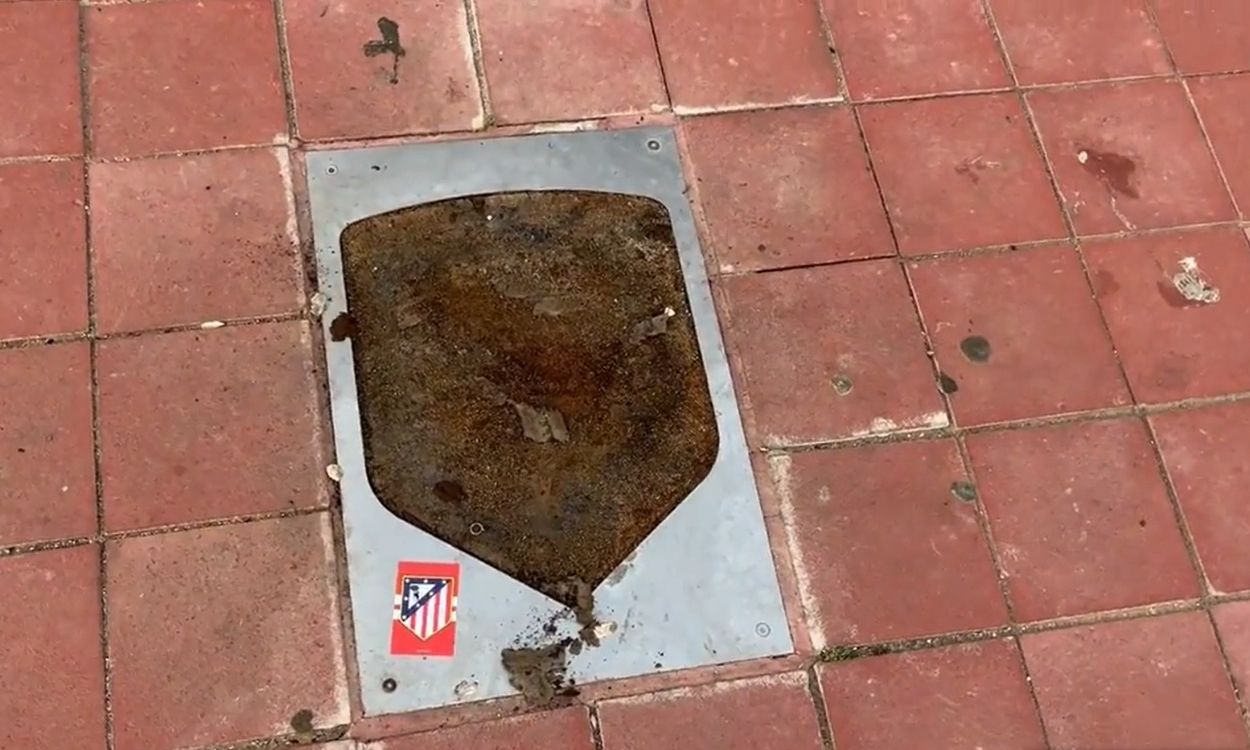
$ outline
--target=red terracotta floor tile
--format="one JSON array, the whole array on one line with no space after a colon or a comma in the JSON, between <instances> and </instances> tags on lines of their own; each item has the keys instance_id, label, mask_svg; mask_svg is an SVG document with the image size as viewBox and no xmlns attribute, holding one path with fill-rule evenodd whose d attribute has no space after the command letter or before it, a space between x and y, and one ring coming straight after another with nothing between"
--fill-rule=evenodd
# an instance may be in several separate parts
<instances>
[{"instance_id":1,"label":"red terracotta floor tile","mask_svg":"<svg viewBox=\"0 0 1250 750\"><path fill-rule=\"evenodd\" d=\"M1213 631L1204 612L1193 612L1115 622L1022 636L1021 644L1053 750L1084 750L1090 748L1132 748L1136 750L1203 750L1246 747L1246 738L1232 690L1224 671Z\"/></svg>"},{"instance_id":2,"label":"red terracotta floor tile","mask_svg":"<svg viewBox=\"0 0 1250 750\"><path fill-rule=\"evenodd\" d=\"M765 269L894 254L893 241L854 118L848 108L810 107L710 115L681 121L696 189L718 265L721 272Z\"/></svg>"},{"instance_id":3,"label":"red terracotta floor tile","mask_svg":"<svg viewBox=\"0 0 1250 750\"><path fill-rule=\"evenodd\" d=\"M5 112L0 118L0 157L82 153L81 90L79 68L78 5L64 0L28 2L8 2L0 4L0 101Z\"/></svg>"},{"instance_id":4,"label":"red terracotta floor tile","mask_svg":"<svg viewBox=\"0 0 1250 750\"><path fill-rule=\"evenodd\" d=\"M1030 93L1029 100L1060 188L1079 234L1093 234L1201 223L1234 218L1235 212L1182 86L1172 81L1151 81Z\"/></svg>"},{"instance_id":5,"label":"red terracotta floor tile","mask_svg":"<svg viewBox=\"0 0 1250 750\"><path fill-rule=\"evenodd\" d=\"M744 403L755 442L770 446L792 445L900 431L942 427L948 423L903 276L894 261L885 260L722 278L725 303L722 318L731 355L741 376Z\"/></svg>"},{"instance_id":6,"label":"red terracotta floor tile","mask_svg":"<svg viewBox=\"0 0 1250 750\"><path fill-rule=\"evenodd\" d=\"M0 546L88 535L96 533L95 480L93 453L89 350L86 343L74 343L0 350L0 440L0 484L3 488L0 504Z\"/></svg>"},{"instance_id":7,"label":"red terracotta floor tile","mask_svg":"<svg viewBox=\"0 0 1250 750\"><path fill-rule=\"evenodd\" d=\"M1235 227L1230 229L1170 233L1085 243L1082 248L1094 278L1097 296L1137 401L1160 402L1250 390L1250 349L1244 346L1243 325L1250 315L1250 261L1244 236ZM1218 302L1203 302L1203 294L1208 299L1218 290ZM1184 297L1177 284L1184 286L1195 300ZM1185 271L1189 262L1195 264L1197 272ZM1200 280L1196 285L1186 281L1190 277Z\"/></svg>"},{"instance_id":8,"label":"red terracotta floor tile","mask_svg":"<svg viewBox=\"0 0 1250 750\"><path fill-rule=\"evenodd\" d=\"M349 138L465 130L483 126L480 96L475 76L464 4L452 1L397 4L383 0L285 0L286 26L299 136L305 139ZM382 26L395 35L397 53L388 52Z\"/></svg>"},{"instance_id":9,"label":"red terracotta floor tile","mask_svg":"<svg viewBox=\"0 0 1250 750\"><path fill-rule=\"evenodd\" d=\"M287 138L285 104L279 74L275 21L272 4L261 0L182 0L163 2L93 6L86 14L91 131L97 154L130 156L165 151L201 149L230 145L282 142Z\"/></svg>"},{"instance_id":10,"label":"red terracotta floor tile","mask_svg":"<svg viewBox=\"0 0 1250 750\"><path fill-rule=\"evenodd\" d=\"M991 0L994 17L1018 79L1023 85L1060 83L1170 73L1171 67L1163 43L1144 3L1139 0L1051 0L1044 2L1029 0Z\"/></svg>"},{"instance_id":11,"label":"red terracotta floor tile","mask_svg":"<svg viewBox=\"0 0 1250 750\"><path fill-rule=\"evenodd\" d=\"M909 264L909 273L941 370L950 380L946 386L956 419L964 426L1128 404L1131 400L1077 254L1067 244L1001 254L951 258Z\"/></svg>"},{"instance_id":12,"label":"red terracotta floor tile","mask_svg":"<svg viewBox=\"0 0 1250 750\"><path fill-rule=\"evenodd\" d=\"M534 713L387 740L364 746L366 750L475 750L479 748L494 750L526 750L542 748L565 750L594 750L588 711L579 705L546 713Z\"/></svg>"},{"instance_id":13,"label":"red terracotta floor tile","mask_svg":"<svg viewBox=\"0 0 1250 750\"><path fill-rule=\"evenodd\" d=\"M1227 656L1232 677L1237 688L1244 699L1250 689L1250 602L1232 602L1212 609L1212 617L1222 642L1224 651Z\"/></svg>"},{"instance_id":14,"label":"red terracotta floor tile","mask_svg":"<svg viewBox=\"0 0 1250 750\"><path fill-rule=\"evenodd\" d=\"M83 194L83 166L78 161L0 165L0 262L6 271L0 276L0 339L83 331L87 326L87 281Z\"/></svg>"},{"instance_id":15,"label":"red terracotta floor tile","mask_svg":"<svg viewBox=\"0 0 1250 750\"><path fill-rule=\"evenodd\" d=\"M328 519L322 513L297 517L126 539L109 543L107 564L112 694L117 750L149 750L223 743L291 732L293 716L309 710L315 727L331 726L348 720L331 535Z\"/></svg>"},{"instance_id":16,"label":"red terracotta floor tile","mask_svg":"<svg viewBox=\"0 0 1250 750\"><path fill-rule=\"evenodd\" d=\"M819 673L833 738L838 750L911 750L915 748L1012 748L1020 750L1039 750L1046 746L1016 645L1010 640L996 640L821 665Z\"/></svg>"},{"instance_id":17,"label":"red terracotta floor tile","mask_svg":"<svg viewBox=\"0 0 1250 750\"><path fill-rule=\"evenodd\" d=\"M1003 94L887 104L861 108L860 114L876 171L902 254L913 254L1059 238L1066 234L1060 211L1016 96Z\"/></svg>"},{"instance_id":18,"label":"red terracotta floor tile","mask_svg":"<svg viewBox=\"0 0 1250 750\"><path fill-rule=\"evenodd\" d=\"M572 120L623 113L645 112L667 108L667 100L645 0L595 0L573 3L561 0L520 3L510 0L477 0L476 6L483 58L493 112L500 123ZM552 29L559 29L560 43L552 43Z\"/></svg>"},{"instance_id":19,"label":"red terracotta floor tile","mask_svg":"<svg viewBox=\"0 0 1250 750\"><path fill-rule=\"evenodd\" d=\"M106 525L111 531L325 505L323 442L308 327L303 321L233 327L212 331L155 335L108 340L99 347L101 450Z\"/></svg>"},{"instance_id":20,"label":"red terracotta floor tile","mask_svg":"<svg viewBox=\"0 0 1250 750\"><path fill-rule=\"evenodd\" d=\"M820 750L822 745L815 713L804 672L797 672L754 679L718 683L698 688L682 689L638 697L608 701L600 704L599 718L605 750L654 750L658 748L683 748L687 750L757 750L765 748L792 750Z\"/></svg>"},{"instance_id":21,"label":"red terracotta floor tile","mask_svg":"<svg viewBox=\"0 0 1250 750\"><path fill-rule=\"evenodd\" d=\"M894 97L977 90L1010 86L1011 82L979 0L823 0L852 97L858 101Z\"/></svg>"},{"instance_id":22,"label":"red terracotta floor tile","mask_svg":"<svg viewBox=\"0 0 1250 750\"><path fill-rule=\"evenodd\" d=\"M837 97L840 86L832 53L828 49L816 0L757 0L746 4L735 0L706 0L697 3L686 0L651 0L650 8L672 103L678 111L753 105L776 105Z\"/></svg>"},{"instance_id":23,"label":"red terracotta floor tile","mask_svg":"<svg viewBox=\"0 0 1250 750\"><path fill-rule=\"evenodd\" d=\"M1153 0L1157 20L1179 69L1184 73L1206 73L1250 70L1250 6L1242 0Z\"/></svg>"},{"instance_id":24,"label":"red terracotta floor tile","mask_svg":"<svg viewBox=\"0 0 1250 750\"><path fill-rule=\"evenodd\" d=\"M1133 419L1065 424L1041 428L971 435L967 443L978 485L1018 620L1031 621L1146 604L1197 596L1198 588L1144 425Z\"/></svg>"},{"instance_id":25,"label":"red terracotta floor tile","mask_svg":"<svg viewBox=\"0 0 1250 750\"><path fill-rule=\"evenodd\" d=\"M806 452L773 460L777 481L814 646L896 640L1006 624L1007 614L988 547L979 529L976 505L956 498L954 484L967 479L955 444L950 441L893 444L843 450Z\"/></svg>"},{"instance_id":26,"label":"red terracotta floor tile","mask_svg":"<svg viewBox=\"0 0 1250 750\"><path fill-rule=\"evenodd\" d=\"M1250 591L1250 549L1245 542L1250 536L1250 517L1243 511L1250 503L1250 468L1244 460L1244 446L1250 443L1250 403L1243 402L1196 410L1157 414L1150 418L1161 452L1210 586L1217 592Z\"/></svg>"},{"instance_id":27,"label":"red terracotta floor tile","mask_svg":"<svg viewBox=\"0 0 1250 750\"><path fill-rule=\"evenodd\" d=\"M0 614L0 661L4 666L4 679L0 681L0 746L24 750L105 750L104 678L100 634L99 580L100 552L97 546L81 546L0 558L0 598L9 603Z\"/></svg>"},{"instance_id":28,"label":"red terracotta floor tile","mask_svg":"<svg viewBox=\"0 0 1250 750\"><path fill-rule=\"evenodd\" d=\"M1227 77L1215 77L1189 80L1188 85L1219 162L1243 217L1250 217L1250 171L1244 167L1250 163L1250 74Z\"/></svg>"},{"instance_id":29,"label":"red terracotta floor tile","mask_svg":"<svg viewBox=\"0 0 1250 750\"><path fill-rule=\"evenodd\" d=\"M286 149L265 149L98 164L90 166L91 219L98 327L105 332L140 329L297 311L303 303L303 281L290 180L290 169Z\"/></svg>"}]
</instances>

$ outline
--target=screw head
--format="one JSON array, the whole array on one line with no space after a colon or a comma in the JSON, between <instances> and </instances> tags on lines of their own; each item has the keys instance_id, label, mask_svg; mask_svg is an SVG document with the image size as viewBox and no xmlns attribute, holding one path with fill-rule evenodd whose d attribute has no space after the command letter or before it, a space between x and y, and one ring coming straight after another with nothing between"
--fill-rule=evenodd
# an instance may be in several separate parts
<instances>
[{"instance_id":1,"label":"screw head","mask_svg":"<svg viewBox=\"0 0 1250 750\"><path fill-rule=\"evenodd\" d=\"M661 143L656 139L649 139L646 143L647 149L654 152L661 150Z\"/></svg>"},{"instance_id":2,"label":"screw head","mask_svg":"<svg viewBox=\"0 0 1250 750\"><path fill-rule=\"evenodd\" d=\"M469 525L469 533L474 536L478 536L484 532L484 525L478 522L474 522Z\"/></svg>"},{"instance_id":3,"label":"screw head","mask_svg":"<svg viewBox=\"0 0 1250 750\"><path fill-rule=\"evenodd\" d=\"M332 165L327 167L326 173L332 175L337 173L337 167Z\"/></svg>"},{"instance_id":4,"label":"screw head","mask_svg":"<svg viewBox=\"0 0 1250 750\"><path fill-rule=\"evenodd\" d=\"M387 693L393 693L397 688L397 681L393 678L387 678L383 679L381 686L383 691Z\"/></svg>"},{"instance_id":5,"label":"screw head","mask_svg":"<svg viewBox=\"0 0 1250 750\"><path fill-rule=\"evenodd\" d=\"M771 633L771 627L765 623L761 622L762 623L757 623L754 629L756 634L761 637L768 637Z\"/></svg>"}]
</instances>

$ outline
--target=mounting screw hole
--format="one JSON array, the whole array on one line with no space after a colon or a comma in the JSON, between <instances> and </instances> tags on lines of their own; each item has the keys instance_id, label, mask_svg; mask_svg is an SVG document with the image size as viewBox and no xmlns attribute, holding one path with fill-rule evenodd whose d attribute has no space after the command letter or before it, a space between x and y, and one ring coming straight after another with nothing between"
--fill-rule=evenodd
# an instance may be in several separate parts
<instances>
[{"instance_id":1,"label":"mounting screw hole","mask_svg":"<svg viewBox=\"0 0 1250 750\"><path fill-rule=\"evenodd\" d=\"M397 688L397 681L393 678L385 678L381 684L382 690L387 693L393 693Z\"/></svg>"},{"instance_id":2,"label":"mounting screw hole","mask_svg":"<svg viewBox=\"0 0 1250 750\"><path fill-rule=\"evenodd\" d=\"M755 629L756 634L761 637L768 637L771 633L771 629L769 625L761 622L756 624Z\"/></svg>"},{"instance_id":3,"label":"mounting screw hole","mask_svg":"<svg viewBox=\"0 0 1250 750\"><path fill-rule=\"evenodd\" d=\"M654 152L661 150L661 144L659 140L653 139L649 139L646 143L647 149Z\"/></svg>"},{"instance_id":4,"label":"mounting screw hole","mask_svg":"<svg viewBox=\"0 0 1250 750\"><path fill-rule=\"evenodd\" d=\"M326 172L331 175L336 174L338 170L336 166L330 165L332 166L327 167Z\"/></svg>"},{"instance_id":5,"label":"mounting screw hole","mask_svg":"<svg viewBox=\"0 0 1250 750\"><path fill-rule=\"evenodd\" d=\"M480 536L484 531L484 527L481 523L477 522L472 522L469 527L469 533L474 536Z\"/></svg>"}]
</instances>

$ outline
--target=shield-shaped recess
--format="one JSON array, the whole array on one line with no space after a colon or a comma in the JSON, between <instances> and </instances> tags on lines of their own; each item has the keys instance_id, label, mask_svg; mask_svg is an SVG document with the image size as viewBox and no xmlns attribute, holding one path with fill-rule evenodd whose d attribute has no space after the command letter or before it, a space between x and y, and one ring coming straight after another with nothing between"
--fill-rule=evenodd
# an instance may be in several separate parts
<instances>
[{"instance_id":1,"label":"shield-shaped recess","mask_svg":"<svg viewBox=\"0 0 1250 750\"><path fill-rule=\"evenodd\" d=\"M352 338L369 480L380 501L395 514L566 604L607 577L710 471L718 449L716 425L669 217L662 204L646 198L604 192L508 192L442 201L371 217L350 225L341 235L348 313L330 326L332 338Z\"/></svg>"}]
</instances>

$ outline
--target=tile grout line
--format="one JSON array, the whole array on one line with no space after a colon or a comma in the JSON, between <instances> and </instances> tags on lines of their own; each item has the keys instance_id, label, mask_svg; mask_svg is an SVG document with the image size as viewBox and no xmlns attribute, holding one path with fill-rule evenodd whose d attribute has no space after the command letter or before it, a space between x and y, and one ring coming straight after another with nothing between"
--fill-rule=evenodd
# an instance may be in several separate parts
<instances>
[{"instance_id":1,"label":"tile grout line","mask_svg":"<svg viewBox=\"0 0 1250 750\"><path fill-rule=\"evenodd\" d=\"M1154 404L1133 404L981 424L965 427L926 428L878 433L796 444L755 446L754 450L768 454L793 454L813 451L849 449L866 446L934 439L950 438L958 436L1041 428L1073 423L1119 419L1204 408L1230 403L1237 403L1250 400L1250 391L1215 396L1191 398Z\"/></svg>"},{"instance_id":2,"label":"tile grout line","mask_svg":"<svg viewBox=\"0 0 1250 750\"><path fill-rule=\"evenodd\" d=\"M720 278L727 278L851 264L900 257L907 263L929 263L952 259L971 258L1037 250L1065 245L1071 248L1076 244L1162 234L1171 234L1228 228L1240 228L1250 224L1237 219L1160 227L1144 228L1078 236L1075 241L1066 236L1004 244L983 245L969 248L951 249L912 254L885 253L849 258L842 258L774 266L762 268L718 272L713 275Z\"/></svg>"},{"instance_id":3,"label":"tile grout line","mask_svg":"<svg viewBox=\"0 0 1250 750\"><path fill-rule=\"evenodd\" d=\"M651 34L653 46L656 56L656 60L659 71L667 108L671 111L674 107L671 91L658 37L659 36L655 22L650 0L643 0L643 5Z\"/></svg>"},{"instance_id":4,"label":"tile grout line","mask_svg":"<svg viewBox=\"0 0 1250 750\"><path fill-rule=\"evenodd\" d=\"M1004 64L1016 89L1018 104L1023 112L1033 145L1042 162L1047 181L1060 211L1061 219L1068 234L1067 241L1081 267L1088 292L1095 306L1105 339L1110 348L1120 377L1132 404L1136 406L1139 402L1117 347L1103 307L1098 301L1097 289L1085 255L1081 248L1082 239L1078 232L1068 203L1065 198L1035 115L1028 97L1020 87L1018 77L990 4L989 0L981 0L982 9ZM1128 236L1129 232L1116 232L1109 236Z\"/></svg>"},{"instance_id":5,"label":"tile grout line","mask_svg":"<svg viewBox=\"0 0 1250 750\"><path fill-rule=\"evenodd\" d=\"M298 146L298 127L295 94L287 34L287 25L283 0L271 0L275 25L277 52L287 125L287 145Z\"/></svg>"},{"instance_id":6,"label":"tile grout line","mask_svg":"<svg viewBox=\"0 0 1250 750\"><path fill-rule=\"evenodd\" d=\"M807 682L807 690L814 709L821 745L824 750L836 750L836 745L833 735L831 721L828 715L827 704L817 670L817 662L815 661L804 670Z\"/></svg>"},{"instance_id":7,"label":"tile grout line","mask_svg":"<svg viewBox=\"0 0 1250 750\"><path fill-rule=\"evenodd\" d=\"M88 321L87 326L91 412L92 458L96 526L96 536L102 536L105 528L104 485L102 450L101 397L99 371L99 347L95 336L98 326L91 204L90 161L94 155L94 142L91 124L91 99L88 26L89 8L79 3L76 7L78 22L78 36L80 112L83 144L82 182L84 223L83 227ZM115 724L112 700L112 664L109 634L108 549L107 544L99 543L98 600L100 609L99 632L103 691L102 700L104 711L104 743L108 750L115 748Z\"/></svg>"},{"instance_id":8,"label":"tile grout line","mask_svg":"<svg viewBox=\"0 0 1250 750\"><path fill-rule=\"evenodd\" d=\"M95 342L130 339L147 336L208 331L219 329L288 322L310 319L310 314L303 309L289 312L258 316L251 316L149 328L100 333L88 331L0 340L0 350L9 349L17 349L82 341Z\"/></svg>"},{"instance_id":9,"label":"tile grout line","mask_svg":"<svg viewBox=\"0 0 1250 750\"><path fill-rule=\"evenodd\" d=\"M1243 215L1235 194L1228 179L1224 166L1217 153L1206 126L1188 83L1188 79L1181 70L1171 49L1158 18L1154 0L1146 0L1143 4L1148 21L1160 40L1164 54L1184 93L1192 114L1199 127L1205 145L1217 169L1220 179L1236 215L1239 217Z\"/></svg>"},{"instance_id":10,"label":"tile grout line","mask_svg":"<svg viewBox=\"0 0 1250 750\"><path fill-rule=\"evenodd\" d=\"M0 546L0 558L60 549L138 538L262 522L317 514L331 510L330 504L264 512L117 531L100 531L93 535L54 539Z\"/></svg>"},{"instance_id":11,"label":"tile grout line","mask_svg":"<svg viewBox=\"0 0 1250 750\"><path fill-rule=\"evenodd\" d=\"M1168 470L1161 443L1152 420L1145 418L1144 420L1160 474L1164 481L1166 491L1181 531L1187 554L1198 577L1199 585L1206 602L1205 615L1214 637L1225 676L1239 710L1244 733L1250 739L1250 706L1238 685L1226 645L1215 619L1212 603L1213 588L1197 548L1174 482ZM1192 114L1199 127L1205 145L1217 169L1220 179L1236 215L1242 216L1241 210L1196 102L1159 23L1154 0L1143 2L1149 22L1161 41L1163 50L1169 64L1176 73Z\"/></svg>"},{"instance_id":12,"label":"tile grout line","mask_svg":"<svg viewBox=\"0 0 1250 750\"><path fill-rule=\"evenodd\" d=\"M1011 595L1008 576L992 528L965 436L961 434L952 437L966 476L973 486L975 494L973 499L979 528L993 567L1009 623L1015 626L1020 625L1015 605ZM1039 700L1034 689L1032 677L1022 646L1019 634L1014 632L1011 637L1021 671L1025 678L1032 707L1046 748L1052 747L1052 743Z\"/></svg>"},{"instance_id":13,"label":"tile grout line","mask_svg":"<svg viewBox=\"0 0 1250 750\"><path fill-rule=\"evenodd\" d=\"M602 731L602 727L599 712L599 708L597 704L592 704L587 706L587 718L590 728L590 737L594 750L605 750L605 742Z\"/></svg>"},{"instance_id":14,"label":"tile grout line","mask_svg":"<svg viewBox=\"0 0 1250 750\"><path fill-rule=\"evenodd\" d=\"M479 101L481 108L482 118L480 127L472 128L466 132L475 133L490 129L496 124L496 118L492 104L487 77L476 4L476 0L463 0L467 33L469 41L471 59L479 90Z\"/></svg>"},{"instance_id":15,"label":"tile grout line","mask_svg":"<svg viewBox=\"0 0 1250 750\"><path fill-rule=\"evenodd\" d=\"M360 698L361 686L357 656L358 650L352 613L350 580L347 569L346 534L343 524L341 485L331 480L327 489L327 508L332 542L334 587L338 608L338 624L342 645L349 717L353 723L363 717L364 713ZM307 166L301 150L291 154L291 200L294 207L302 275L301 279L305 300L312 300L320 291L310 204L303 187L307 185ZM336 462L335 428L331 414L329 383L325 366L325 340L321 314L312 310L307 302L309 309L309 335L315 382L318 419L323 429L320 447L323 461Z\"/></svg>"}]
</instances>

